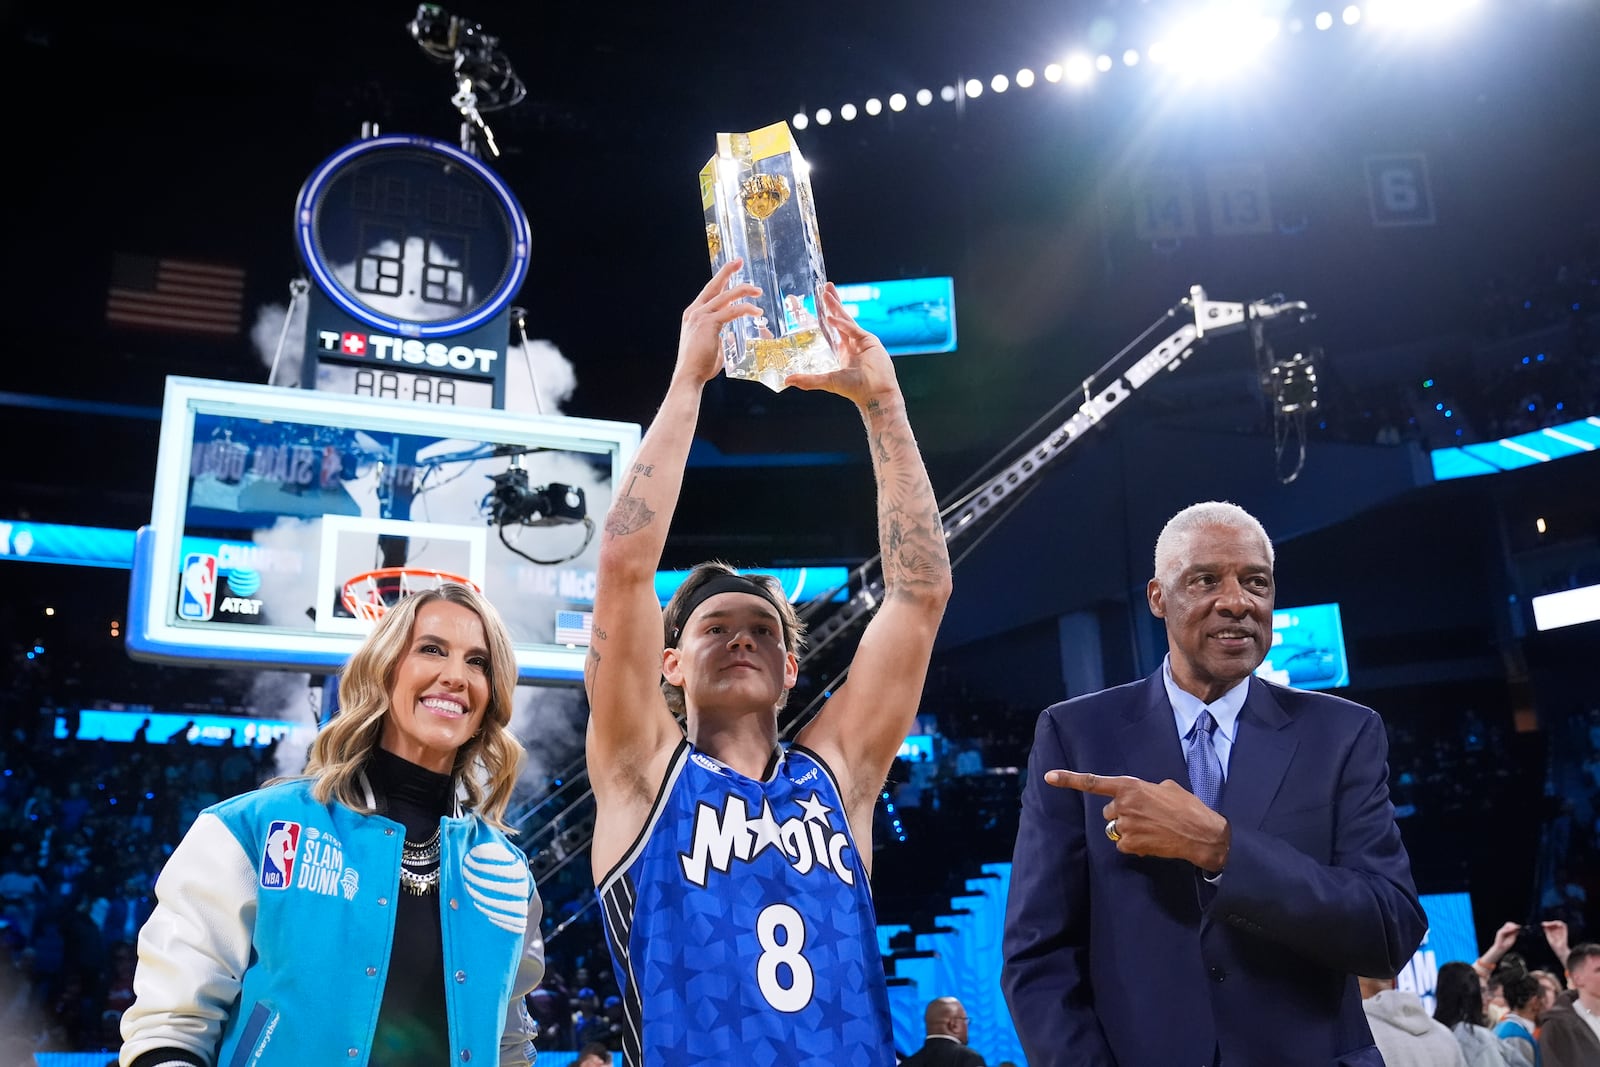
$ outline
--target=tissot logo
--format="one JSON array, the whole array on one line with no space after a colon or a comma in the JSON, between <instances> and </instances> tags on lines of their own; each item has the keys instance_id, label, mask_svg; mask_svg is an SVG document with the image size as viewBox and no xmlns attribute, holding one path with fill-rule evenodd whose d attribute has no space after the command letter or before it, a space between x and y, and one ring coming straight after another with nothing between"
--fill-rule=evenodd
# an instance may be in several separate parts
<instances>
[{"instance_id":1,"label":"tissot logo","mask_svg":"<svg viewBox=\"0 0 1600 1067\"><path fill-rule=\"evenodd\" d=\"M452 370L456 372L489 376L501 354L494 350L373 334L320 330L317 334L319 351L350 357Z\"/></svg>"}]
</instances>

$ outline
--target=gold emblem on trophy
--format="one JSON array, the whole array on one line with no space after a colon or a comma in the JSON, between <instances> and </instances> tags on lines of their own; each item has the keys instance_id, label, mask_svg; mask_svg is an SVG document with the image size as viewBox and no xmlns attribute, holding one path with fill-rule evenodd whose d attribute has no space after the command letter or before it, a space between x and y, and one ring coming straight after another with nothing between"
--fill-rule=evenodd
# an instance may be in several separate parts
<instances>
[{"instance_id":1,"label":"gold emblem on trophy","mask_svg":"<svg viewBox=\"0 0 1600 1067\"><path fill-rule=\"evenodd\" d=\"M765 220L770 217L789 200L791 194L789 184L781 174L756 173L746 178L741 185L741 193L745 210L756 219Z\"/></svg>"},{"instance_id":2,"label":"gold emblem on trophy","mask_svg":"<svg viewBox=\"0 0 1600 1067\"><path fill-rule=\"evenodd\" d=\"M711 223L706 226L706 235L710 256L714 266L722 249L722 243L719 226L715 223Z\"/></svg>"}]
</instances>

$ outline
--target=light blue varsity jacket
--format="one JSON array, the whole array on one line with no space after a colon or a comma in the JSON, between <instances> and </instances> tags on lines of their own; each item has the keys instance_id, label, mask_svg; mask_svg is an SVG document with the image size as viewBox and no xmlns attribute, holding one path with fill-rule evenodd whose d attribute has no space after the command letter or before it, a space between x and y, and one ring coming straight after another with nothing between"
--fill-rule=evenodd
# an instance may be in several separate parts
<instances>
[{"instance_id":1,"label":"light blue varsity jacket","mask_svg":"<svg viewBox=\"0 0 1600 1067\"><path fill-rule=\"evenodd\" d=\"M157 907L140 933L134 1004L124 1013L121 1064L130 1066L145 1053L181 1049L216 1067L329 1064L366 1067L391 959L404 828L396 821L313 800L310 781L298 780L255 790L203 810L168 861L156 883ZM543 976L542 907L524 855L501 831L460 810L441 821L440 907L450 1045L456 1063L526 1064L531 1057L522 998Z\"/></svg>"}]
</instances>

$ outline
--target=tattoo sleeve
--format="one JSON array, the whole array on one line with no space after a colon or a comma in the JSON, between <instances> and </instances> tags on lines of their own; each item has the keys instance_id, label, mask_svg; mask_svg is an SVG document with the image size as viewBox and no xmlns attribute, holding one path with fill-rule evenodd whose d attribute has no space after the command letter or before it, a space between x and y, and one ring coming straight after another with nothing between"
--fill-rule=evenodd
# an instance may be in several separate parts
<instances>
[{"instance_id":1,"label":"tattoo sleeve","mask_svg":"<svg viewBox=\"0 0 1600 1067\"><path fill-rule=\"evenodd\" d=\"M902 403L887 407L874 400L866 405L865 416L878 493L878 515L884 579L889 594L947 580L951 568L941 519L924 463L918 449Z\"/></svg>"}]
</instances>

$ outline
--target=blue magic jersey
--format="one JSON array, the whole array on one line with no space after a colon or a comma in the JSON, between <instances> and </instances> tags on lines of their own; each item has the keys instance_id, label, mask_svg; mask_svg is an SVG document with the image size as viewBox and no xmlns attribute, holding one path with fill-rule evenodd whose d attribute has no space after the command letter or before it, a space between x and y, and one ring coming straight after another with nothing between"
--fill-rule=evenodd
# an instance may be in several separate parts
<instances>
[{"instance_id":1,"label":"blue magic jersey","mask_svg":"<svg viewBox=\"0 0 1600 1067\"><path fill-rule=\"evenodd\" d=\"M684 742L678 746L641 837L597 889L626 1016L624 1059L632 1067L735 1064L748 1067L893 1067L895 1059L886 985L868 879L848 826L837 782L817 755L797 746L784 750L763 781L750 780Z\"/></svg>"}]
</instances>

